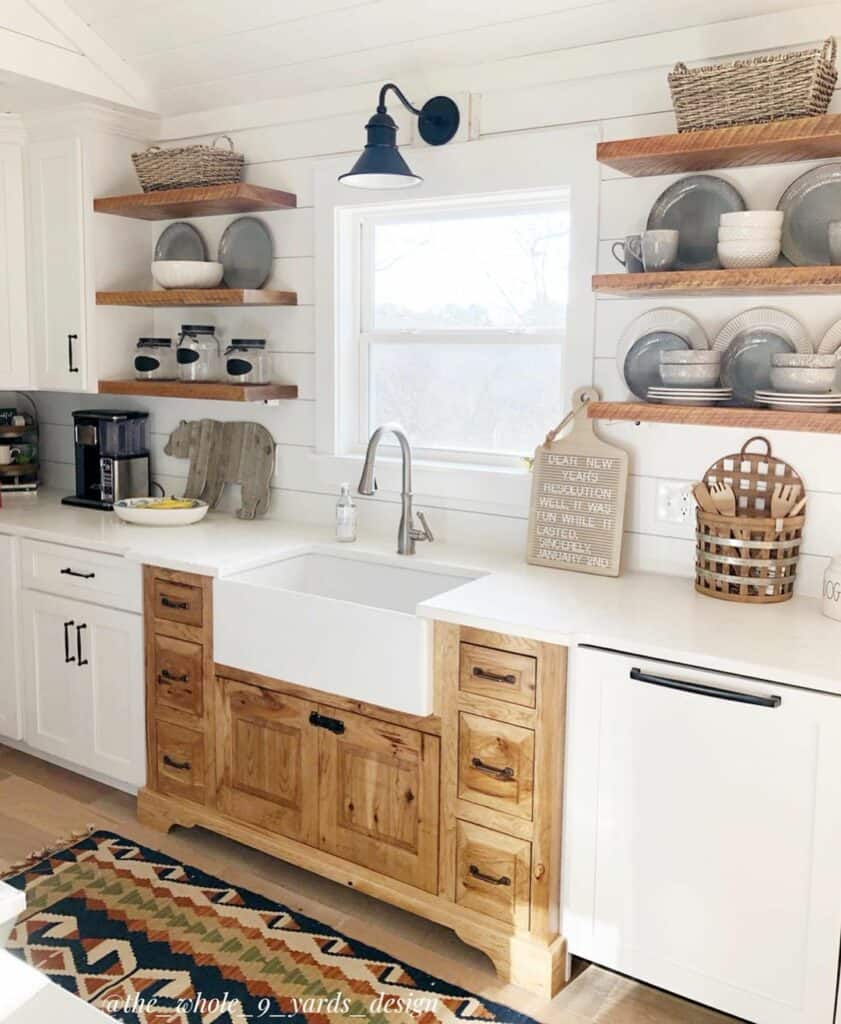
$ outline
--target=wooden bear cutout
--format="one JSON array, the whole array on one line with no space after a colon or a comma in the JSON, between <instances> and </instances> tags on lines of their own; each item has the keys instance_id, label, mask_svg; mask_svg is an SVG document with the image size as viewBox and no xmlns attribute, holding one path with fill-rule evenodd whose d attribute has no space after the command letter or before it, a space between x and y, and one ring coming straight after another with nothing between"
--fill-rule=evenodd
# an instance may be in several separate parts
<instances>
[{"instance_id":1,"label":"wooden bear cutout","mask_svg":"<svg viewBox=\"0 0 841 1024\"><path fill-rule=\"evenodd\" d=\"M242 507L235 513L238 518L249 520L267 513L270 503L270 483L274 469L275 443L269 431L260 424L252 422L227 422L206 419L198 421L182 421L170 436L164 450L166 454L179 458L189 458L190 463L184 496L204 500L212 509L218 505L226 484L240 484L242 493Z\"/></svg>"}]
</instances>

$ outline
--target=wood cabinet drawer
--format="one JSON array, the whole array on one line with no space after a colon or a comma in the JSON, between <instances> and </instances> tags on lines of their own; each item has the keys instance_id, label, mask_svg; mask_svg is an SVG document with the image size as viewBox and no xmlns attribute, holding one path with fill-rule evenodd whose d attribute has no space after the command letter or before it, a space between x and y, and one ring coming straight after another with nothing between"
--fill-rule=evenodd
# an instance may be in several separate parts
<instances>
[{"instance_id":1,"label":"wood cabinet drawer","mask_svg":"<svg viewBox=\"0 0 841 1024\"><path fill-rule=\"evenodd\" d=\"M203 802L205 793L205 739L203 733L160 720L156 722L155 753L156 788L159 792L198 802Z\"/></svg>"},{"instance_id":2,"label":"wood cabinet drawer","mask_svg":"<svg viewBox=\"0 0 841 1024\"><path fill-rule=\"evenodd\" d=\"M203 594L200 587L182 583L172 582L155 577L153 585L153 615L158 619L199 627L203 626Z\"/></svg>"},{"instance_id":3,"label":"wood cabinet drawer","mask_svg":"<svg viewBox=\"0 0 841 1024\"><path fill-rule=\"evenodd\" d=\"M58 544L24 539L21 543L22 582L25 588L83 600L117 609L138 612L142 611L142 577L140 565L127 561L121 556Z\"/></svg>"},{"instance_id":4,"label":"wood cabinet drawer","mask_svg":"<svg viewBox=\"0 0 841 1024\"><path fill-rule=\"evenodd\" d=\"M534 732L529 729L500 722L461 712L459 716L459 768L458 795L462 799L531 820L533 811Z\"/></svg>"},{"instance_id":5,"label":"wood cabinet drawer","mask_svg":"<svg viewBox=\"0 0 841 1024\"><path fill-rule=\"evenodd\" d=\"M461 690L478 695L535 708L536 693L537 659L531 656L481 646L463 641L460 645L460 661L459 686Z\"/></svg>"},{"instance_id":6,"label":"wood cabinet drawer","mask_svg":"<svg viewBox=\"0 0 841 1024\"><path fill-rule=\"evenodd\" d=\"M530 918L531 845L528 841L506 835L466 822L458 821L456 844L456 903L513 925L519 929L528 929Z\"/></svg>"},{"instance_id":7,"label":"wood cabinet drawer","mask_svg":"<svg viewBox=\"0 0 841 1024\"><path fill-rule=\"evenodd\" d=\"M153 640L154 703L159 707L165 707L201 718L203 712L203 673L204 647L199 644L155 634Z\"/></svg>"}]
</instances>

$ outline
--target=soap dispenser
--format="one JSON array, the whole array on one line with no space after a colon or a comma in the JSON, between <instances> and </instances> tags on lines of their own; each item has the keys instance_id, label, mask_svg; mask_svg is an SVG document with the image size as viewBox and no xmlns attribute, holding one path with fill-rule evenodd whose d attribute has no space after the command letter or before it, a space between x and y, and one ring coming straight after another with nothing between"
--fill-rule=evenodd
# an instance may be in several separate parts
<instances>
[{"instance_id":1,"label":"soap dispenser","mask_svg":"<svg viewBox=\"0 0 841 1024\"><path fill-rule=\"evenodd\" d=\"M340 495L336 505L336 539L341 542L354 542L357 537L357 508L351 497L348 483L342 483L340 491Z\"/></svg>"}]
</instances>

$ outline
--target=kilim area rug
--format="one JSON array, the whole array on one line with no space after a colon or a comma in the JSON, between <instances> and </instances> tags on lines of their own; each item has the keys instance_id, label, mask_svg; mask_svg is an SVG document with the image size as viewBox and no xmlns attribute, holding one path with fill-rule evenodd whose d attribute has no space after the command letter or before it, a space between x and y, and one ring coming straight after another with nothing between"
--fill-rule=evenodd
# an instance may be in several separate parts
<instances>
[{"instance_id":1,"label":"kilim area rug","mask_svg":"<svg viewBox=\"0 0 841 1024\"><path fill-rule=\"evenodd\" d=\"M463 990L256 893L235 886L114 833L97 830L24 865L15 866L4 881L26 892L28 906L12 933L8 948L70 992L127 1024L261 1024L284 1020L292 1024L323 1024L365 1020L382 1024L433 1024L466 1021L535 1024L529 1018Z\"/></svg>"}]
</instances>

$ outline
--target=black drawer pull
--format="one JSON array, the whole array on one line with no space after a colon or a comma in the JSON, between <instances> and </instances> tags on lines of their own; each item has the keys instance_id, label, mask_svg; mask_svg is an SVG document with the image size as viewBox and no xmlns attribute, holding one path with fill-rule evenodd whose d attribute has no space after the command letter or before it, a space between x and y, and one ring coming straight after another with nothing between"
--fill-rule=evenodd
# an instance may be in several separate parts
<instances>
[{"instance_id":1,"label":"black drawer pull","mask_svg":"<svg viewBox=\"0 0 841 1024\"><path fill-rule=\"evenodd\" d=\"M160 681L165 682L173 682L186 684L189 680L189 675L185 673L181 675L174 675L168 669L163 669L159 674Z\"/></svg>"},{"instance_id":2,"label":"black drawer pull","mask_svg":"<svg viewBox=\"0 0 841 1024\"><path fill-rule=\"evenodd\" d=\"M516 685L516 676L513 674L499 674L482 668L477 666L472 669L472 676L494 682L503 683L509 685Z\"/></svg>"},{"instance_id":3,"label":"black drawer pull","mask_svg":"<svg viewBox=\"0 0 841 1024\"><path fill-rule=\"evenodd\" d=\"M79 373L79 368L74 365L74 351L73 342L79 339L77 334L67 334L68 348L68 371L71 373Z\"/></svg>"},{"instance_id":4,"label":"black drawer pull","mask_svg":"<svg viewBox=\"0 0 841 1024\"><path fill-rule=\"evenodd\" d=\"M188 610L190 606L188 601L176 601L166 596L161 596L161 604L165 607L177 610Z\"/></svg>"},{"instance_id":5,"label":"black drawer pull","mask_svg":"<svg viewBox=\"0 0 841 1024\"><path fill-rule=\"evenodd\" d=\"M469 867L469 872L472 877L492 885L501 886L508 886L512 885L510 877L504 875L496 877L484 873L475 865L471 864Z\"/></svg>"},{"instance_id":6,"label":"black drawer pull","mask_svg":"<svg viewBox=\"0 0 841 1024\"><path fill-rule=\"evenodd\" d=\"M94 572L87 573L74 571L72 568L66 567L61 570L60 574L74 577L82 579L92 579L96 577Z\"/></svg>"},{"instance_id":7,"label":"black drawer pull","mask_svg":"<svg viewBox=\"0 0 841 1024\"><path fill-rule=\"evenodd\" d=\"M315 711L310 713L309 720L310 724L317 727L325 729L339 735L345 733L345 725L341 720L322 715Z\"/></svg>"},{"instance_id":8,"label":"black drawer pull","mask_svg":"<svg viewBox=\"0 0 841 1024\"><path fill-rule=\"evenodd\" d=\"M163 759L164 765L180 771L191 770L191 763L188 761L179 762L172 759L166 754L164 754Z\"/></svg>"},{"instance_id":9,"label":"black drawer pull","mask_svg":"<svg viewBox=\"0 0 841 1024\"><path fill-rule=\"evenodd\" d=\"M471 765L478 770L504 780L513 780L515 775L513 767L508 766L502 768L498 768L487 764L477 757L471 758Z\"/></svg>"},{"instance_id":10,"label":"black drawer pull","mask_svg":"<svg viewBox=\"0 0 841 1024\"><path fill-rule=\"evenodd\" d=\"M74 627L74 621L71 620L64 623L64 643L65 663L75 662L76 658L70 654L69 628Z\"/></svg>"},{"instance_id":11,"label":"black drawer pull","mask_svg":"<svg viewBox=\"0 0 841 1024\"><path fill-rule=\"evenodd\" d=\"M712 686L700 683L695 683L648 674L635 667L630 670L630 676L632 680L712 698L753 705L772 709L780 706L782 702L781 696L775 695L764 696Z\"/></svg>"},{"instance_id":12,"label":"black drawer pull","mask_svg":"<svg viewBox=\"0 0 841 1024\"><path fill-rule=\"evenodd\" d=\"M88 664L88 660L82 657L81 635L82 631L88 629L86 624L76 625L76 644L77 650L78 666L81 667Z\"/></svg>"}]
</instances>

